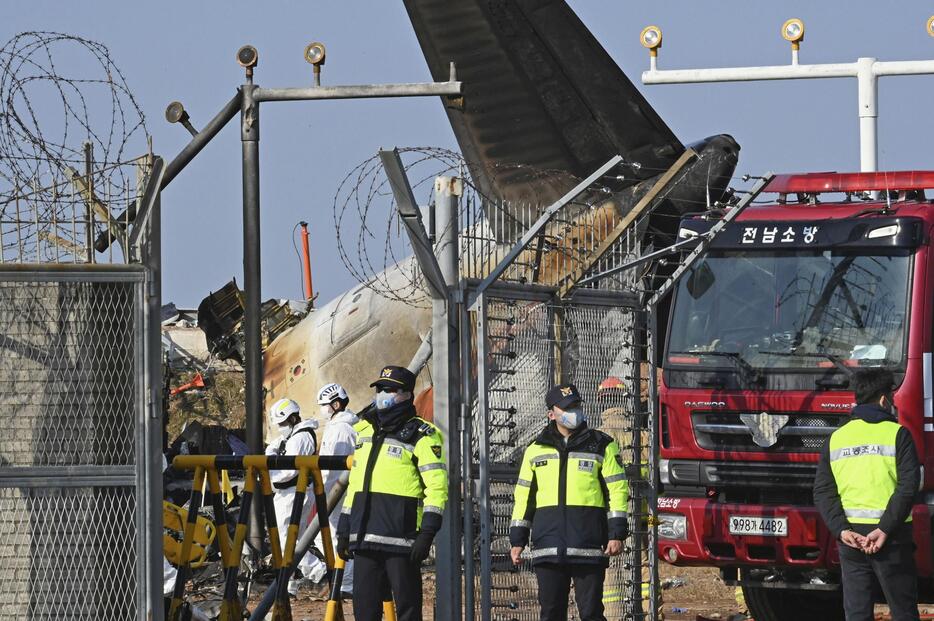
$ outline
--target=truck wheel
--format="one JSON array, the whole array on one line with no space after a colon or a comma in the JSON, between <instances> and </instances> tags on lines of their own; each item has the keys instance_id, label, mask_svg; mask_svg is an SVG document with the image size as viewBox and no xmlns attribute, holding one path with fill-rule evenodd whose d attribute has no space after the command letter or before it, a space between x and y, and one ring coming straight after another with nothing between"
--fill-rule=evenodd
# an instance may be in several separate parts
<instances>
[{"instance_id":1,"label":"truck wheel","mask_svg":"<svg viewBox=\"0 0 934 621\"><path fill-rule=\"evenodd\" d=\"M757 621L786 621L790 619L797 621L845 621L842 592L828 592L765 588L743 586L743 593L750 615Z\"/></svg>"}]
</instances>

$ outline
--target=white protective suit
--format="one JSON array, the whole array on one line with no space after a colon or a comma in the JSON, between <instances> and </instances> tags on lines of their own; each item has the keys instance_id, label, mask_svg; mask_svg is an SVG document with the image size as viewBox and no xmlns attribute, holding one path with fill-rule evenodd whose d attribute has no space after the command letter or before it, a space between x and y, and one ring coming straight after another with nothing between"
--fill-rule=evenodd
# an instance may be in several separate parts
<instances>
[{"instance_id":1,"label":"white protective suit","mask_svg":"<svg viewBox=\"0 0 934 621\"><path fill-rule=\"evenodd\" d=\"M274 504L279 533L280 549L284 549L294 499L296 470L270 470L270 476L274 489ZM268 445L265 452L268 455L315 455L316 445L314 430L319 426L316 420L304 420ZM326 565L309 551L298 563L298 568L302 573L303 577L313 582L318 582L326 575ZM303 508L298 537L308 525L311 510L314 505L314 493L310 480ZM298 581L291 579L289 585L289 590L292 594L297 590ZM282 488L278 487L291 482L291 486Z\"/></svg>"},{"instance_id":2,"label":"white protective suit","mask_svg":"<svg viewBox=\"0 0 934 621\"><path fill-rule=\"evenodd\" d=\"M360 419L350 410L345 410L332 416L325 428L319 455L350 455L354 454L357 434L353 427ZM343 496L329 514L329 520L332 543L336 552L336 533L344 498ZM347 561L341 588L345 592L353 592L353 561ZM333 470L322 472L325 478L324 482L326 494L329 494L333 486L344 471ZM319 549L323 550L320 532L316 539L316 544Z\"/></svg>"}]
</instances>

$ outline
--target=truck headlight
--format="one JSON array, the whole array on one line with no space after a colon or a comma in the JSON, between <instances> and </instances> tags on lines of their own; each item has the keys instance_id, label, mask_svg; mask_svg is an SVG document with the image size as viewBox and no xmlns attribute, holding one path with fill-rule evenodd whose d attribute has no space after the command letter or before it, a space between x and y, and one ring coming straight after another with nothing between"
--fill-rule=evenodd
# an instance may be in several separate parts
<instances>
[{"instance_id":1,"label":"truck headlight","mask_svg":"<svg viewBox=\"0 0 934 621\"><path fill-rule=\"evenodd\" d=\"M687 539L687 521L686 516L675 514L659 514L658 537L662 539L682 541Z\"/></svg>"}]
</instances>

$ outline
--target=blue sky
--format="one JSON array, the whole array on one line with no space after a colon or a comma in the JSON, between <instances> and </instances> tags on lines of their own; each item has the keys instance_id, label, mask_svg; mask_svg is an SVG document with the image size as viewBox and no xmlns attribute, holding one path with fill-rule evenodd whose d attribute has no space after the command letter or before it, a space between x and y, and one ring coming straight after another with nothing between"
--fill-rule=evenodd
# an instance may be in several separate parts
<instances>
[{"instance_id":1,"label":"blue sky","mask_svg":"<svg viewBox=\"0 0 934 621\"><path fill-rule=\"evenodd\" d=\"M243 76L233 57L240 44L253 43L261 53L255 81L264 87L310 85L312 71L302 58L303 47L312 40L325 41L329 51L322 81L327 84L426 81L429 74L400 0L225 2L168 0L158 3L115 1L76 2L33 0L5 4L0 41L26 30L53 30L76 34L106 44L145 113L156 152L170 159L187 142L188 133L162 119L167 102L183 100L197 128L204 124L234 92ZM675 0L636 3L617 0L573 0L569 2L626 73L636 84L649 59L637 41L640 28L653 22L665 30L660 68L777 64L789 62L788 44L779 37L779 25L790 16L804 19L807 31L800 62L850 62L863 55L887 60L934 59L934 41L923 28L934 7L930 2L821 1ZM337 257L331 213L334 194L345 174L383 145L457 147L438 100L389 100L265 104L262 120L261 158L263 297L301 297L300 270L291 242L292 229L300 219L311 222L314 281L323 301L355 284ZM685 143L721 131L733 134L743 147L737 174L752 173L859 169L855 79L724 85L640 86L649 101ZM164 300L190 306L235 275L242 285L240 146L236 123L232 123L163 193ZM880 82L879 163L883 169L932 168L934 76L885 78Z\"/></svg>"}]
</instances>

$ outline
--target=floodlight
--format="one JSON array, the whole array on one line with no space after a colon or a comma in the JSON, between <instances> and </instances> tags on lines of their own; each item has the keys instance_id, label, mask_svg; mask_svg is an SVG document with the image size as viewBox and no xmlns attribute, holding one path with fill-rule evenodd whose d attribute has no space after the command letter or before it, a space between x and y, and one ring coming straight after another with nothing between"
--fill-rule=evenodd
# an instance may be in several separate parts
<instances>
[{"instance_id":1,"label":"floodlight","mask_svg":"<svg viewBox=\"0 0 934 621\"><path fill-rule=\"evenodd\" d=\"M189 118L187 113L182 103L178 101L172 101L167 107L165 111L165 118L170 123L178 123Z\"/></svg>"},{"instance_id":2,"label":"floodlight","mask_svg":"<svg viewBox=\"0 0 934 621\"><path fill-rule=\"evenodd\" d=\"M258 63L258 53L255 47L249 45L245 45L238 50L237 55L237 62L243 67L249 69L255 67Z\"/></svg>"},{"instance_id":3,"label":"floodlight","mask_svg":"<svg viewBox=\"0 0 934 621\"><path fill-rule=\"evenodd\" d=\"M325 64L326 54L326 49L324 44L319 42L312 42L305 48L304 53L305 60L309 63L316 66Z\"/></svg>"},{"instance_id":4,"label":"floodlight","mask_svg":"<svg viewBox=\"0 0 934 621\"><path fill-rule=\"evenodd\" d=\"M661 47L662 43L662 32L660 28L654 25L650 25L642 30L640 34L640 41L644 48L650 49L650 53L653 57L657 55L657 49Z\"/></svg>"},{"instance_id":5,"label":"floodlight","mask_svg":"<svg viewBox=\"0 0 934 621\"><path fill-rule=\"evenodd\" d=\"M793 50L798 50L800 46L800 42L804 40L805 28L803 21L797 18L793 18L784 22L781 29L781 33L783 38L791 43Z\"/></svg>"}]
</instances>

